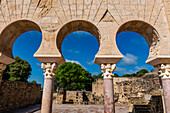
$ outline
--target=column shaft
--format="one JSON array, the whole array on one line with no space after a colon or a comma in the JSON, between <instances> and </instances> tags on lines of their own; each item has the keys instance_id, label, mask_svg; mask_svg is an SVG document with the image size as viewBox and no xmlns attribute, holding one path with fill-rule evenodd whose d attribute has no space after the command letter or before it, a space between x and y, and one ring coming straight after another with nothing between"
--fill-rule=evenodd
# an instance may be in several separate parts
<instances>
[{"instance_id":1,"label":"column shaft","mask_svg":"<svg viewBox=\"0 0 170 113\"><path fill-rule=\"evenodd\" d=\"M164 99L166 111L166 113L170 113L170 106L169 108L170 102L170 78L162 78L162 82L164 93Z\"/></svg>"},{"instance_id":2,"label":"column shaft","mask_svg":"<svg viewBox=\"0 0 170 113\"><path fill-rule=\"evenodd\" d=\"M42 104L41 113L52 113L52 107L53 93L53 86L54 78L52 75L51 77L47 77L47 79L45 76L44 87L43 91Z\"/></svg>"},{"instance_id":3,"label":"column shaft","mask_svg":"<svg viewBox=\"0 0 170 113\"><path fill-rule=\"evenodd\" d=\"M111 78L104 78L104 113L115 113L114 96L113 81L113 79Z\"/></svg>"}]
</instances>

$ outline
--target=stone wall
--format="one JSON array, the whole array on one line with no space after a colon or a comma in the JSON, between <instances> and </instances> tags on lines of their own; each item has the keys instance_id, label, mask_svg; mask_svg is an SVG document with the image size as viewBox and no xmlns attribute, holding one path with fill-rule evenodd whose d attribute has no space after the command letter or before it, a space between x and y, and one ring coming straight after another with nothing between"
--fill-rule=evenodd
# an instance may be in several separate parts
<instances>
[{"instance_id":1,"label":"stone wall","mask_svg":"<svg viewBox=\"0 0 170 113\"><path fill-rule=\"evenodd\" d=\"M92 85L92 93L96 95L96 96L100 96L103 95L104 90L103 87L103 80L104 79L100 78L95 81L97 82L93 82Z\"/></svg>"},{"instance_id":2,"label":"stone wall","mask_svg":"<svg viewBox=\"0 0 170 113\"><path fill-rule=\"evenodd\" d=\"M92 93L96 95L96 96L100 96L104 95L103 83L103 79L102 78L98 78L95 83L94 81L92 84ZM138 79L138 77L113 77L114 91L114 93L120 93L120 87L121 86L117 85L117 83L125 81L133 81Z\"/></svg>"},{"instance_id":3,"label":"stone wall","mask_svg":"<svg viewBox=\"0 0 170 113\"><path fill-rule=\"evenodd\" d=\"M147 105L149 101L144 98L145 96L149 95L150 97L153 96L162 96L163 93L160 81L160 77L155 73L154 72L150 72L141 77L113 77L114 92L115 98L116 103L123 104L134 104L132 105L140 104L138 105L143 104ZM97 79L92 85L92 94L99 97L102 95L104 95L103 88L103 80L101 79Z\"/></svg>"},{"instance_id":4,"label":"stone wall","mask_svg":"<svg viewBox=\"0 0 170 113\"><path fill-rule=\"evenodd\" d=\"M39 84L35 84L23 82L15 81L2 81L0 84L0 112L17 108L22 107L33 104L40 103L41 101L41 85Z\"/></svg>"}]
</instances>

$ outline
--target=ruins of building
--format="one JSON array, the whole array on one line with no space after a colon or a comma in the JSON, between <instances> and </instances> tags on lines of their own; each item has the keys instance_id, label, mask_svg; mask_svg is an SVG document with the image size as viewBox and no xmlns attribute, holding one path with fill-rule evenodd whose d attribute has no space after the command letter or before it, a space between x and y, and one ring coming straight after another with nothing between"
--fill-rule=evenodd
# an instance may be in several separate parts
<instances>
[{"instance_id":1,"label":"ruins of building","mask_svg":"<svg viewBox=\"0 0 170 113\"><path fill-rule=\"evenodd\" d=\"M159 108L160 111L163 111L163 105L162 107L163 101L162 103L163 90L162 90L160 78L157 73L151 72L150 73L146 73L144 76L140 77L113 77L114 95L114 99L116 103L116 104L123 105L129 105L130 111L131 112L137 111L141 111L143 108L143 111L150 111L153 109ZM101 77L94 82L92 84L92 92L88 91L83 91L85 90L79 91L66 91L66 102L71 104L102 104L104 103L103 80ZM62 104L63 99L61 99L61 97L63 97L64 96L60 94L60 100L59 99L55 102ZM57 97L59 98L59 93ZM84 99L86 96L86 102L85 99ZM151 107L152 105L152 109Z\"/></svg>"}]
</instances>

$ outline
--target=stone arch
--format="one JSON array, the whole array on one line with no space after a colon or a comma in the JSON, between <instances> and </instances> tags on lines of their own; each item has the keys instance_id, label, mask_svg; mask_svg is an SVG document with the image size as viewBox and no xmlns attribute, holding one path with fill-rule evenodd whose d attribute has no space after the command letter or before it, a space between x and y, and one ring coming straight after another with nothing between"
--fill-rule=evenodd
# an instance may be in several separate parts
<instances>
[{"instance_id":1,"label":"stone arch","mask_svg":"<svg viewBox=\"0 0 170 113\"><path fill-rule=\"evenodd\" d=\"M117 34L118 34L125 31L130 31L138 33L142 36L144 37L148 44L150 49L149 55L148 59L150 59L158 55L160 50L160 36L155 28L151 25L143 21L137 20L134 20L126 22L120 26L117 32Z\"/></svg>"},{"instance_id":2,"label":"stone arch","mask_svg":"<svg viewBox=\"0 0 170 113\"><path fill-rule=\"evenodd\" d=\"M13 45L15 41L19 36L25 32L33 30L38 31L42 32L41 31L41 29L38 24L32 21L28 20L17 20L19 21L15 21L7 25L2 31L0 35L0 52L4 55L8 57L13 58L13 54L12 51Z\"/></svg>"},{"instance_id":3,"label":"stone arch","mask_svg":"<svg viewBox=\"0 0 170 113\"><path fill-rule=\"evenodd\" d=\"M63 26L62 26L58 32L56 41L58 50L61 52L61 46L64 39L67 35L73 32L78 31L85 31L90 33L96 37L99 43L100 46L100 40L101 38L99 30L94 24L88 21L82 20L74 20L72 21L71 21L67 23Z\"/></svg>"}]
</instances>

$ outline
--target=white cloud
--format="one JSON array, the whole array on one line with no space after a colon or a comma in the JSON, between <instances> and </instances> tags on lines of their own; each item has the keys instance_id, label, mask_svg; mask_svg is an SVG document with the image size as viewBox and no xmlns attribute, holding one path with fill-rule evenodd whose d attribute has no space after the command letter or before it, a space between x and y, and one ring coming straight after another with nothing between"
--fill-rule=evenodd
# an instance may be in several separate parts
<instances>
[{"instance_id":1,"label":"white cloud","mask_svg":"<svg viewBox=\"0 0 170 113\"><path fill-rule=\"evenodd\" d=\"M119 64L125 66L137 65L137 59L139 59L135 56L131 54L127 53L122 60L123 61Z\"/></svg>"},{"instance_id":2,"label":"white cloud","mask_svg":"<svg viewBox=\"0 0 170 113\"><path fill-rule=\"evenodd\" d=\"M89 62L87 62L87 64L92 65L94 64L94 60L93 60Z\"/></svg>"},{"instance_id":3,"label":"white cloud","mask_svg":"<svg viewBox=\"0 0 170 113\"><path fill-rule=\"evenodd\" d=\"M134 70L128 70L124 68L118 67L116 67L116 70L114 71L116 71L123 74L130 74L138 72L136 71L138 70L132 71Z\"/></svg>"},{"instance_id":4,"label":"white cloud","mask_svg":"<svg viewBox=\"0 0 170 113\"><path fill-rule=\"evenodd\" d=\"M100 73L96 72L93 72L92 75L98 75Z\"/></svg>"},{"instance_id":5,"label":"white cloud","mask_svg":"<svg viewBox=\"0 0 170 113\"><path fill-rule=\"evenodd\" d=\"M77 50L74 50L70 49L68 50L64 50L64 51L72 53L81 53Z\"/></svg>"},{"instance_id":6,"label":"white cloud","mask_svg":"<svg viewBox=\"0 0 170 113\"><path fill-rule=\"evenodd\" d=\"M41 64L40 63L36 63L37 66L41 66Z\"/></svg>"},{"instance_id":7,"label":"white cloud","mask_svg":"<svg viewBox=\"0 0 170 113\"><path fill-rule=\"evenodd\" d=\"M66 59L66 63L67 62L75 63L80 65L86 70L88 69L86 68L82 65L81 64L81 63L77 61L71 60Z\"/></svg>"},{"instance_id":8,"label":"white cloud","mask_svg":"<svg viewBox=\"0 0 170 113\"><path fill-rule=\"evenodd\" d=\"M144 65L142 66L138 67L140 66L135 66L135 69L139 70L144 69L148 69L150 67L148 66Z\"/></svg>"}]
</instances>

